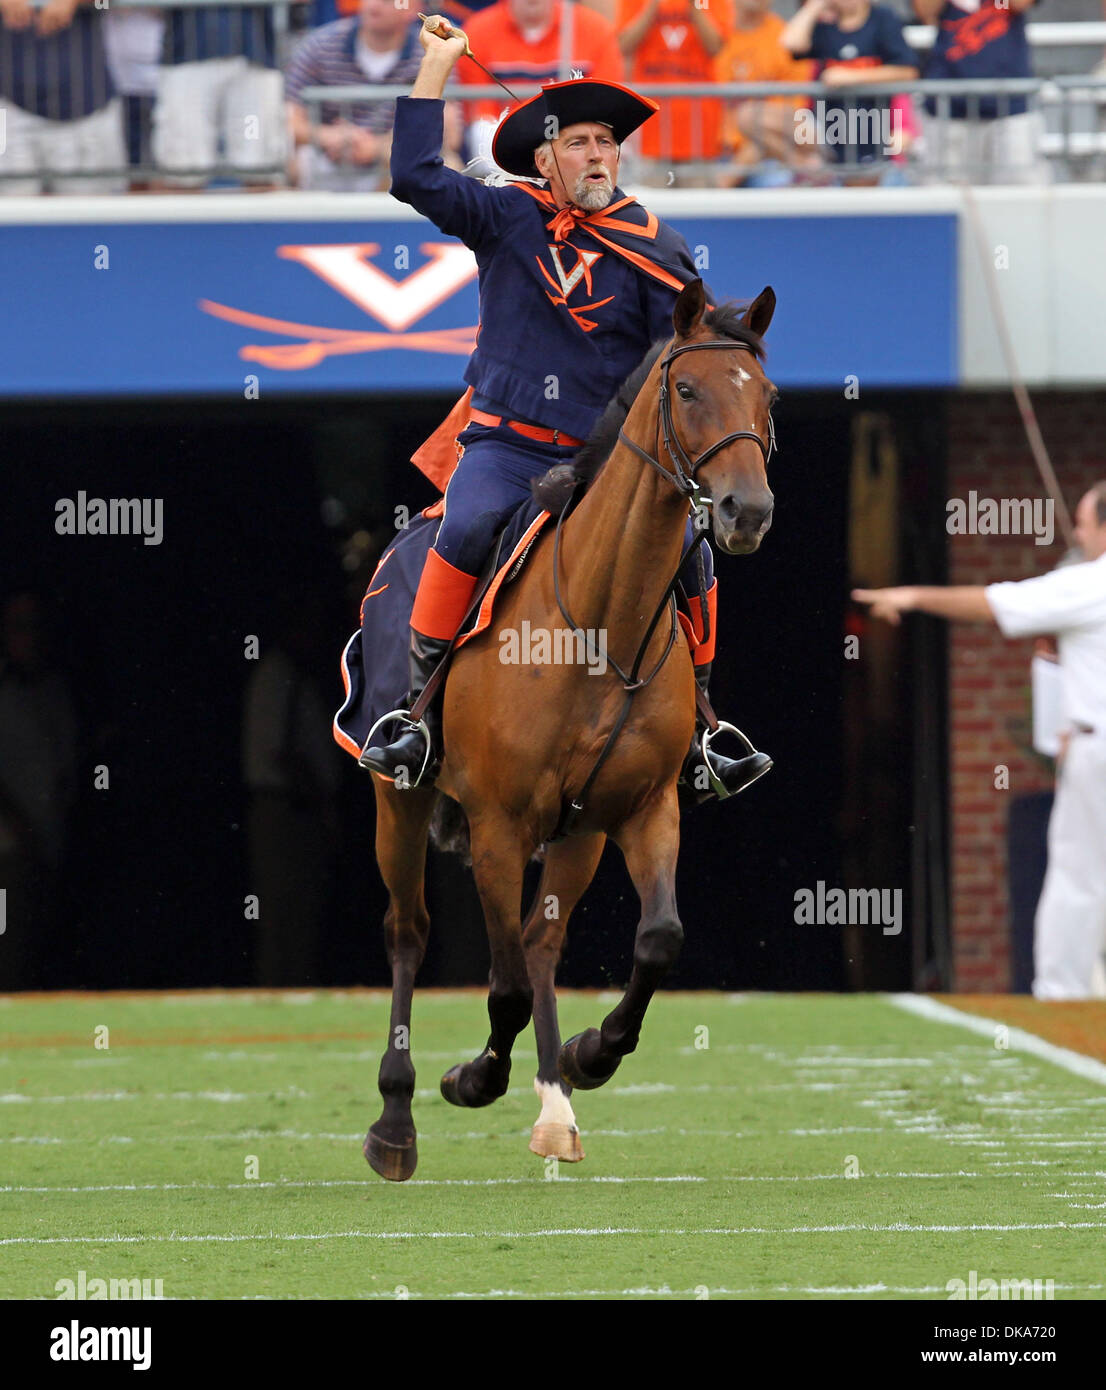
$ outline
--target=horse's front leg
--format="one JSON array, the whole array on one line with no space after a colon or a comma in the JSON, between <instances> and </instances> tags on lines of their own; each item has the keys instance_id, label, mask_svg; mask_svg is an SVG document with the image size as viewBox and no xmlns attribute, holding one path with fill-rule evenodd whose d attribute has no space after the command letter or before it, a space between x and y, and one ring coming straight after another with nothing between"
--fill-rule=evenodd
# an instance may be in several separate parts
<instances>
[{"instance_id":1,"label":"horse's front leg","mask_svg":"<svg viewBox=\"0 0 1106 1390\"><path fill-rule=\"evenodd\" d=\"M532 847L525 846L517 824L505 815L495 814L469 822L474 875L484 912L491 955L488 1008L491 1029L485 1050L471 1062L454 1066L441 1079L441 1091L446 1100L457 1106L480 1107L497 1100L508 1088L512 1049L515 1039L531 1020L533 994L521 938L521 898L524 867Z\"/></svg>"},{"instance_id":2,"label":"horse's front leg","mask_svg":"<svg viewBox=\"0 0 1106 1390\"><path fill-rule=\"evenodd\" d=\"M675 961L683 942L683 931L676 911L675 876L679 844L679 817L675 784L660 797L623 825L612 837L622 848L630 875L642 905L635 941L631 977L623 998L597 1029L592 1028L571 1038L561 1050L559 1065L563 1081L577 1089L594 1089L608 1081L624 1057L636 1048L645 1013L654 992Z\"/></svg>"},{"instance_id":3,"label":"horse's front leg","mask_svg":"<svg viewBox=\"0 0 1106 1390\"><path fill-rule=\"evenodd\" d=\"M533 1129L529 1147L533 1153L574 1163L584 1158L568 1086L562 1081L558 1065L561 1047L554 983L570 915L594 875L605 844L606 835L598 834L562 841L548 847L539 889L523 930L523 942L530 980L534 991L533 1010L538 1059L535 1087L542 1109Z\"/></svg>"},{"instance_id":4,"label":"horse's front leg","mask_svg":"<svg viewBox=\"0 0 1106 1390\"><path fill-rule=\"evenodd\" d=\"M416 1134L411 1109L416 1077L410 1050L411 1007L415 977L425 952L430 925L424 898L424 874L428 829L435 793L429 789L397 790L374 776L377 806L376 850L380 870L391 899L384 919L387 955L392 969L393 987L388 1046L381 1063L378 1082L383 1101L382 1115L370 1128L363 1145L364 1156L377 1173L391 1181L404 1181L413 1175L417 1162Z\"/></svg>"}]
</instances>

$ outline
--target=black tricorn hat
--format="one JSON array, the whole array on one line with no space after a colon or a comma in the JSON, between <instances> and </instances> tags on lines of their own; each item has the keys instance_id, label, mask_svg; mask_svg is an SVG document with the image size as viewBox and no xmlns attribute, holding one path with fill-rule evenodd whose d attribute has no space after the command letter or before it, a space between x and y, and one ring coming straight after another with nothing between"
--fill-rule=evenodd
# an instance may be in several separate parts
<instances>
[{"instance_id":1,"label":"black tricorn hat","mask_svg":"<svg viewBox=\"0 0 1106 1390\"><path fill-rule=\"evenodd\" d=\"M537 172L533 156L536 149L551 137L549 118L555 118L554 135L562 128L584 122L603 124L610 128L617 143L621 143L659 109L658 104L617 83L591 79L573 79L546 85L538 94L519 105L500 122L492 141L492 156L500 168L511 174L532 178Z\"/></svg>"}]
</instances>

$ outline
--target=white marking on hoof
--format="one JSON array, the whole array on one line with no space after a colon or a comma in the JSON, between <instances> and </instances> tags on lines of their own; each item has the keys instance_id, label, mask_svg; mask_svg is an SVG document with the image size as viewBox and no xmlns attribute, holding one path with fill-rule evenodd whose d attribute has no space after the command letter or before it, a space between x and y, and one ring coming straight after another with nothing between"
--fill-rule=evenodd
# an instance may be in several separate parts
<instances>
[{"instance_id":1,"label":"white marking on hoof","mask_svg":"<svg viewBox=\"0 0 1106 1390\"><path fill-rule=\"evenodd\" d=\"M574 1131L578 1131L576 1119L568 1096L560 1084L543 1082L535 1079L534 1087L542 1106L541 1112L537 1122L538 1125L564 1125Z\"/></svg>"}]
</instances>

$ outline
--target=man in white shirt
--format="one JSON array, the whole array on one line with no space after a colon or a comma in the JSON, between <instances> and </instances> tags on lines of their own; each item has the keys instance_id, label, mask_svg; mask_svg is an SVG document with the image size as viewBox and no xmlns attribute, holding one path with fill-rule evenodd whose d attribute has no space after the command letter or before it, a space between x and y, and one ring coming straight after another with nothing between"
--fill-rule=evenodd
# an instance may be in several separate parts
<instances>
[{"instance_id":1,"label":"man in white shirt","mask_svg":"<svg viewBox=\"0 0 1106 1390\"><path fill-rule=\"evenodd\" d=\"M1068 742L1060 767L1048 841L1048 868L1036 914L1034 995L1039 999L1068 1000L1095 996L1095 970L1106 944L1106 481L1086 492L1076 509L1074 537L1086 561L1022 581L960 587L905 587L852 591L854 600L872 605L872 615L899 624L902 612L919 611L957 621L995 623L1007 638L1052 634L1057 635Z\"/></svg>"}]
</instances>

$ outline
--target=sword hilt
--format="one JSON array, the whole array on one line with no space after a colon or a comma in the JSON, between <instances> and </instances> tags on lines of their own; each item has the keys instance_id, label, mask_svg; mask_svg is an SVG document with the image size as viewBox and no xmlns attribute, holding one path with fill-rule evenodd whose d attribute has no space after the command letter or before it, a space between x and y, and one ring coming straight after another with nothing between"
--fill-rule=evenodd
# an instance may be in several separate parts
<instances>
[{"instance_id":1,"label":"sword hilt","mask_svg":"<svg viewBox=\"0 0 1106 1390\"><path fill-rule=\"evenodd\" d=\"M462 30L452 25L443 16L428 16L419 12L417 18L423 21L423 28L428 32L444 40L453 37L461 37L465 43L465 57L474 58L466 33Z\"/></svg>"}]
</instances>

